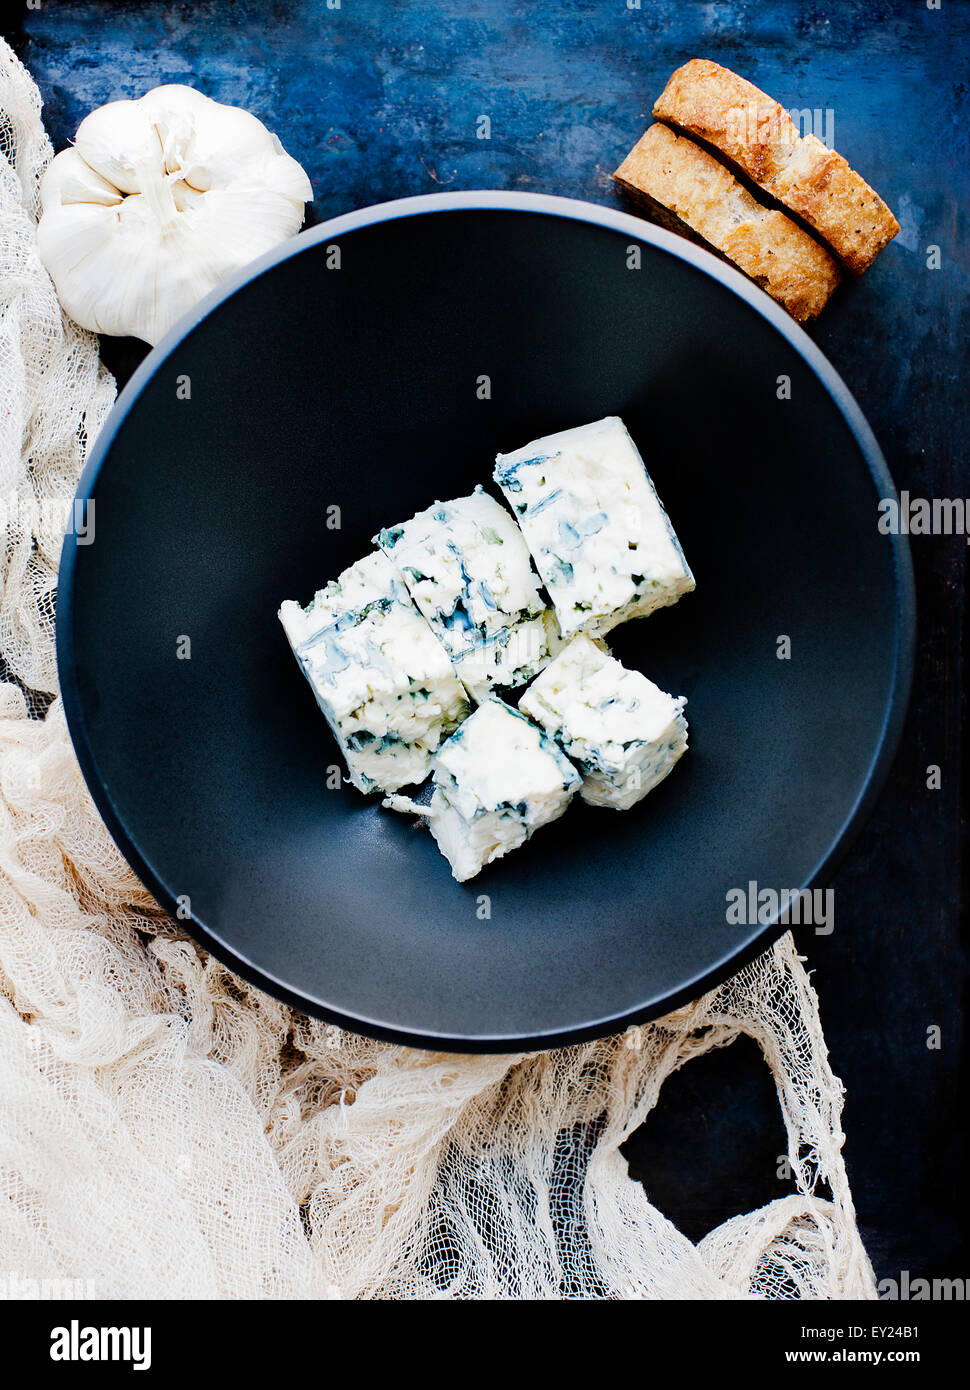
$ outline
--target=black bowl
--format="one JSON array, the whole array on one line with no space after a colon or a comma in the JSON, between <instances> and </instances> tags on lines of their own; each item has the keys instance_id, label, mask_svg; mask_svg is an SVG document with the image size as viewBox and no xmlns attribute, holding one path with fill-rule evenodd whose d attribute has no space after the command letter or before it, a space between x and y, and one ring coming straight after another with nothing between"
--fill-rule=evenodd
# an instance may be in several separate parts
<instances>
[{"instance_id":1,"label":"black bowl","mask_svg":"<svg viewBox=\"0 0 970 1390\"><path fill-rule=\"evenodd\" d=\"M341 217L282 246L188 316L148 358L120 398L84 473L79 496L95 500L94 534L65 541L57 626L60 675L72 736L92 794L121 848L144 883L222 960L272 993L354 1030L432 1047L501 1051L580 1040L665 1012L727 976L782 930L777 922L729 921L728 894L751 883L779 891L823 884L883 784L900 732L913 660L914 600L906 541L877 531L877 499L896 493L861 411L818 349L761 291L707 253L634 217L570 200L522 194L456 193L409 199ZM429 835L349 788L327 789L337 750L275 617L282 598L301 599L366 551L378 528L489 480L495 452L607 414L621 414L639 445L696 574L697 590L673 607L614 632L615 653L688 701L691 749L670 778L627 814L575 804L566 817L464 886L455 883ZM325 525L330 506L340 507L340 530Z\"/></svg>"}]
</instances>

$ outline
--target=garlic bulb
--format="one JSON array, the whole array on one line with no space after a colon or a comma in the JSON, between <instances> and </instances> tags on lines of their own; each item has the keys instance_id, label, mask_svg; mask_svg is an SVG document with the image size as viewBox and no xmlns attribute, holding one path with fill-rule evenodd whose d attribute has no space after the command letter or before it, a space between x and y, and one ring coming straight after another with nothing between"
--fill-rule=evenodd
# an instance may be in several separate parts
<instances>
[{"instance_id":1,"label":"garlic bulb","mask_svg":"<svg viewBox=\"0 0 970 1390\"><path fill-rule=\"evenodd\" d=\"M82 121L73 147L57 155L41 180L42 215L38 229L38 249L66 312L82 326L99 333L137 336L153 345L187 311L223 279L298 230L313 189L304 171L256 117L181 85L165 85L136 100L115 101L95 110Z\"/></svg>"}]
</instances>

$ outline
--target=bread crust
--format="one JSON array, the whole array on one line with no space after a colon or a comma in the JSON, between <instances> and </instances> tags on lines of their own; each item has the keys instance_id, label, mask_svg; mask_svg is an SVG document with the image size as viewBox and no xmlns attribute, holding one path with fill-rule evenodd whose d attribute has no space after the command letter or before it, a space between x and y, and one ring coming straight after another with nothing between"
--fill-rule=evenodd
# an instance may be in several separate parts
<instances>
[{"instance_id":1,"label":"bread crust","mask_svg":"<svg viewBox=\"0 0 970 1390\"><path fill-rule=\"evenodd\" d=\"M655 118L703 142L776 201L803 219L855 276L863 273L900 228L888 206L844 158L813 135L801 136L787 111L775 100L736 73L711 60L691 59L673 73L652 111Z\"/></svg>"},{"instance_id":2,"label":"bread crust","mask_svg":"<svg viewBox=\"0 0 970 1390\"><path fill-rule=\"evenodd\" d=\"M839 265L827 250L784 214L761 203L720 162L688 138L677 135L664 124L651 126L613 175L614 179L646 208L655 221L692 236L738 266L787 309L799 323L817 316L841 279Z\"/></svg>"}]
</instances>

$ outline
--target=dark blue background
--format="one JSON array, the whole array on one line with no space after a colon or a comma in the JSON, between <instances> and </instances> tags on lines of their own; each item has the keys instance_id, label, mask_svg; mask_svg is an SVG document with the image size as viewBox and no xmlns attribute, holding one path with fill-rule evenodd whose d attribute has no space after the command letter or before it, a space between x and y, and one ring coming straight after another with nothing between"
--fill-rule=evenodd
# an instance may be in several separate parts
<instances>
[{"instance_id":1,"label":"dark blue background","mask_svg":"<svg viewBox=\"0 0 970 1390\"><path fill-rule=\"evenodd\" d=\"M835 144L889 202L903 230L864 279L841 290L812 332L856 395L880 440L898 485L916 496L970 496L966 391L969 332L967 231L970 2L947 0L934 12L921 0L767 1L645 0L634 10L623 0L469 0L437 4L403 0L288 0L284 3L75 3L59 0L24 14L9 36L39 83L55 148L62 149L91 107L168 82L184 82L260 115L308 171L316 191L310 222L385 199L447 188L522 188L620 204L608 176L648 123L651 104L672 70L690 56L710 56L741 72L789 107L833 109ZM880 806L837 878L835 934L804 940L835 1070L846 1083L847 1160L864 1240L880 1277L968 1277L965 1208L957 1194L967 1171L962 1006L967 980L966 942L960 938L966 843L960 780L963 755L966 543L959 537L913 539L921 627L914 698L899 757ZM660 1207L694 1238L727 1217L791 1190L775 1173L785 1143L772 1086L754 1044L746 1041L691 1065L665 1085L658 1109L626 1147L631 1167ZM105 340L105 355L122 382L142 353L133 343ZM926 790L927 765L942 766L942 791ZM943 268L927 269L927 247L939 245ZM943 1030L940 1050L926 1048L927 1028ZM481 114L491 118L491 140L475 136Z\"/></svg>"}]
</instances>

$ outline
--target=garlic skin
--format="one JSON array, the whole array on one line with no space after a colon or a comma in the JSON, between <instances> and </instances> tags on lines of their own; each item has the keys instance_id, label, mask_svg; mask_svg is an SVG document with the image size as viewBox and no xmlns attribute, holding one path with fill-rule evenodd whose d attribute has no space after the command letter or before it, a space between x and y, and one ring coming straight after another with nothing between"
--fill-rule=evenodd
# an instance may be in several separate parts
<instances>
[{"instance_id":1,"label":"garlic skin","mask_svg":"<svg viewBox=\"0 0 970 1390\"><path fill-rule=\"evenodd\" d=\"M256 117L242 109L221 104L186 86L173 84L155 88L139 99L112 102L91 112L78 127L74 147L57 154L41 180L42 215L38 227L38 251L67 313L82 326L97 333L136 336L153 345L188 310L228 276L299 230L312 189L305 171Z\"/></svg>"}]
</instances>

